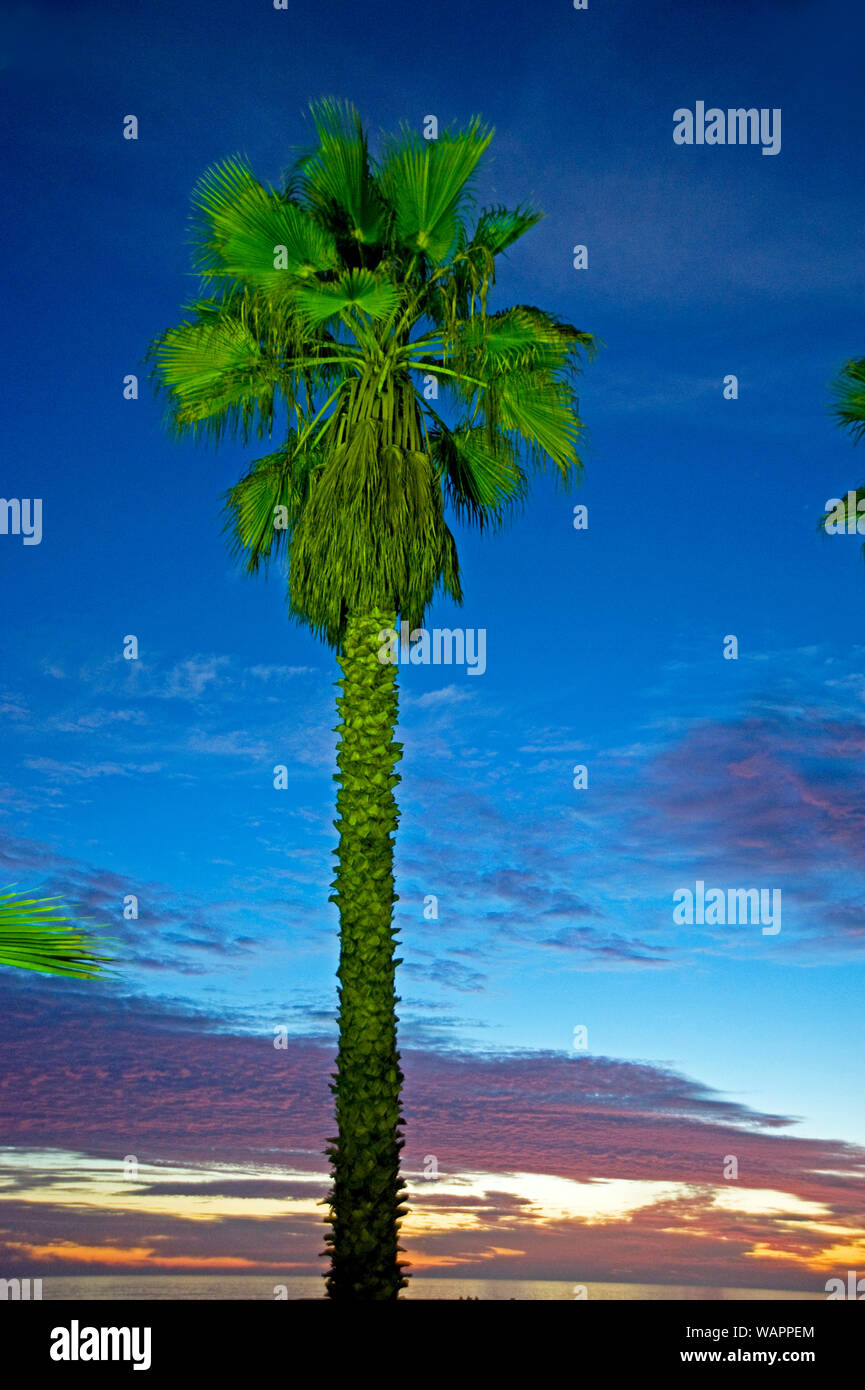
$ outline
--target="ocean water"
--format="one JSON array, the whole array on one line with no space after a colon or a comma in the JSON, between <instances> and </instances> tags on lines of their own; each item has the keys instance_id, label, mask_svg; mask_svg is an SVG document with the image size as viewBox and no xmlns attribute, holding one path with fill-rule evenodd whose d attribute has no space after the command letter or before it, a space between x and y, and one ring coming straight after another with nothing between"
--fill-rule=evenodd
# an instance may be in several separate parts
<instances>
[{"instance_id":1,"label":"ocean water","mask_svg":"<svg viewBox=\"0 0 865 1390\"><path fill-rule=\"evenodd\" d=\"M259 1276L181 1276L59 1277L45 1276L42 1283L42 1300L148 1301L153 1300L274 1300L274 1288L285 1285L288 1300L324 1297L323 1279L315 1276L279 1279ZM413 1277L403 1297L442 1300L472 1298L482 1300L573 1300L575 1285L568 1281L534 1281ZM588 1299L600 1301L716 1301L761 1300L769 1301L825 1301L826 1293L698 1286L614 1283L587 1283Z\"/></svg>"}]
</instances>

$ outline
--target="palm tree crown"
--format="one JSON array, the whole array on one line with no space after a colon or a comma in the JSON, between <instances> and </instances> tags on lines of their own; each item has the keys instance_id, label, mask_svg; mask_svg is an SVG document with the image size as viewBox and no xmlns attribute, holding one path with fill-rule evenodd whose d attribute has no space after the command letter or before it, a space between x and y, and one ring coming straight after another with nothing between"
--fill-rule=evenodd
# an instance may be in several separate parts
<instances>
[{"instance_id":1,"label":"palm tree crown","mask_svg":"<svg viewBox=\"0 0 865 1390\"><path fill-rule=\"evenodd\" d=\"M437 587L461 600L456 544L445 520L446 506L480 527L497 523L526 493L525 463L554 466L566 481L580 471L575 375L583 348L591 353L593 338L531 305L488 311L496 258L539 220L539 211L488 207L469 225L472 177L493 135L478 122L429 142L405 129L373 160L359 115L347 104L324 100L311 108L319 143L296 160L281 191L265 188L239 158L211 168L195 190L194 260L207 292L191 306L191 317L157 339L151 350L157 381L168 392L170 420L177 433L234 434L245 440L271 432L281 403L289 415L283 444L257 461L226 498L231 533L250 570L286 551L290 611L336 646L344 636L346 613L384 607L417 626Z\"/></svg>"}]
</instances>

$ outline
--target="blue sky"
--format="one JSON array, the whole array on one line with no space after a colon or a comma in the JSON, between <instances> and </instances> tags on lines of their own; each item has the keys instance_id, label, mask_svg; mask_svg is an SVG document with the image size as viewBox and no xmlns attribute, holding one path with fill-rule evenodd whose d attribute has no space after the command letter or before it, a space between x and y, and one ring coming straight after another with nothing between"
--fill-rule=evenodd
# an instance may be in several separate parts
<instances>
[{"instance_id":1,"label":"blue sky","mask_svg":"<svg viewBox=\"0 0 865 1390\"><path fill-rule=\"evenodd\" d=\"M193 294L186 241L189 191L207 165L240 151L274 183L308 133L307 101L329 93L354 100L374 132L435 113L443 125L479 113L498 130L478 185L478 203L535 200L547 215L503 263L495 301L541 304L604 342L581 387L586 477L572 497L540 478L526 513L499 536L482 540L458 530L465 597L462 614L438 601L428 624L487 629L487 672L401 666L402 820L397 852L404 1042L431 1053L573 1054L573 1027L586 1024L592 1056L671 1069L756 1112L789 1118L791 1134L860 1144L863 837L865 576L859 540L815 535L824 503L865 478L858 451L828 417L829 384L844 360L863 352L859 84L865 15L851 3L654 6L483 5L292 4L289 11L220 0L206 7L9 6L1 24L7 301L4 496L43 498L43 543L0 537L6 608L0 820L4 881L50 885L122 934L128 959L114 999L151 1000L237 1033L327 1037L333 1029L336 917L326 898L331 868L334 664L327 650L287 620L280 580L249 581L235 571L220 533L219 496L260 450L171 442L144 378L143 351ZM781 888L783 929L675 927L671 895L700 878L711 886ZM696 104L782 108L782 150L674 145L673 111ZM141 897L139 923L119 919L124 893ZM122 399L123 376L142 374L139 400ZM574 503L589 506L589 530L573 530ZM589 789L573 790L573 764L589 766ZM274 764L289 765L289 789L272 788ZM122 660L127 633L138 635L140 660ZM424 895L438 895L439 920L423 920ZM138 115L139 140L121 138L126 114ZM725 635L738 636L739 661L722 659ZM574 244L588 246L588 270L573 269ZM738 376L739 399L722 398L726 374ZM4 972L4 992L33 989Z\"/></svg>"}]
</instances>

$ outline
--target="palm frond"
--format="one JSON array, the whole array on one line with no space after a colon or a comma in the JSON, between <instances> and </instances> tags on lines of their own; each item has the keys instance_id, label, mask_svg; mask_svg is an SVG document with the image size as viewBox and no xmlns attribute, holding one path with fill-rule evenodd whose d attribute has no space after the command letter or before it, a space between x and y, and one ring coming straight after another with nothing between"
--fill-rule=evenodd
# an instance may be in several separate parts
<instances>
[{"instance_id":1,"label":"palm frond","mask_svg":"<svg viewBox=\"0 0 865 1390\"><path fill-rule=\"evenodd\" d=\"M582 473L582 463L578 454L579 439L583 427L577 411L577 399L567 383L552 378L542 379L537 375L523 379L508 379L494 392L486 393L493 399L484 403L500 427L521 439L533 464L543 469L549 459L555 466L564 482L571 482Z\"/></svg>"},{"instance_id":2,"label":"palm frond","mask_svg":"<svg viewBox=\"0 0 865 1390\"><path fill-rule=\"evenodd\" d=\"M818 532L824 536L830 536L836 534L862 534L865 527L865 484L851 490L842 497L837 499L837 506L826 511L820 517L817 527ZM862 543L863 559L865 561L865 542Z\"/></svg>"},{"instance_id":3,"label":"palm frond","mask_svg":"<svg viewBox=\"0 0 865 1390\"><path fill-rule=\"evenodd\" d=\"M111 973L107 968L114 957L103 953L102 948L110 939L93 936L85 924L79 925L68 915L58 899L20 897L11 887L0 893L0 964L50 974L83 979L103 977Z\"/></svg>"},{"instance_id":4,"label":"palm frond","mask_svg":"<svg viewBox=\"0 0 865 1390\"><path fill-rule=\"evenodd\" d=\"M333 237L299 205L281 197L259 183L241 160L230 160L212 167L201 179L193 195L193 206L200 219L194 237L194 264L202 277L251 284L268 291L281 291L287 281L337 269L339 262Z\"/></svg>"},{"instance_id":5,"label":"palm frond","mask_svg":"<svg viewBox=\"0 0 865 1390\"><path fill-rule=\"evenodd\" d=\"M316 147L299 156L289 176L288 189L314 216L317 222L339 238L365 246L377 245L381 240L386 227L387 211L380 196L371 170L368 143L360 115L352 104L329 98L311 104L310 109L318 140Z\"/></svg>"},{"instance_id":6,"label":"palm frond","mask_svg":"<svg viewBox=\"0 0 865 1390\"><path fill-rule=\"evenodd\" d=\"M865 434L865 358L849 361L841 371L833 386L834 403L832 409L836 422L850 432L855 442L859 442Z\"/></svg>"},{"instance_id":7,"label":"palm frond","mask_svg":"<svg viewBox=\"0 0 865 1390\"><path fill-rule=\"evenodd\" d=\"M482 316L454 324L451 329L456 357L475 369L482 363L486 369L500 376L516 368L564 372L579 371L583 353L590 357L596 348L593 337L532 306L517 305L498 313Z\"/></svg>"},{"instance_id":8,"label":"palm frond","mask_svg":"<svg viewBox=\"0 0 865 1390\"><path fill-rule=\"evenodd\" d=\"M153 342L148 353L157 387L167 395L170 425L176 434L203 431L217 438L237 432L245 441L254 433L261 435L272 427L276 386L283 384L279 363L265 353L261 341L246 323L226 309L221 314L209 312L197 320L182 322Z\"/></svg>"},{"instance_id":9,"label":"palm frond","mask_svg":"<svg viewBox=\"0 0 865 1390\"><path fill-rule=\"evenodd\" d=\"M290 545L292 533L301 515L307 496L313 457L310 452L297 450L297 432L291 431L285 445L277 451L254 462L248 473L224 495L225 531L229 534L232 552L244 561L247 572L254 573L274 559Z\"/></svg>"},{"instance_id":10,"label":"palm frond","mask_svg":"<svg viewBox=\"0 0 865 1390\"><path fill-rule=\"evenodd\" d=\"M386 442L381 423L369 418L356 422L344 444L328 451L322 467L311 479L308 500L293 533L289 565L289 610L334 646L339 644L347 612L368 612L378 608L395 611L413 626L418 625L432 596L439 585L459 603L461 596L455 540L445 522L443 495L436 470L427 453Z\"/></svg>"},{"instance_id":11,"label":"palm frond","mask_svg":"<svg viewBox=\"0 0 865 1390\"><path fill-rule=\"evenodd\" d=\"M500 527L508 516L526 499L528 480L506 435L500 433L492 438L486 428L450 430L442 425L430 435L433 456L442 471L445 495L459 518L477 526L480 530Z\"/></svg>"},{"instance_id":12,"label":"palm frond","mask_svg":"<svg viewBox=\"0 0 865 1390\"><path fill-rule=\"evenodd\" d=\"M464 131L443 131L436 141L425 141L415 132L403 129L401 140L391 143L380 168L379 183L388 204L393 209L395 234L401 243L436 264L444 260L455 243L460 225L458 211L470 201L470 183L480 160L491 142L493 131L475 118Z\"/></svg>"},{"instance_id":13,"label":"palm frond","mask_svg":"<svg viewBox=\"0 0 865 1390\"><path fill-rule=\"evenodd\" d=\"M482 247L494 257L498 256L540 221L544 215L541 211L527 206L518 206L512 209L499 205L483 209L480 215L470 242L471 247Z\"/></svg>"},{"instance_id":14,"label":"palm frond","mask_svg":"<svg viewBox=\"0 0 865 1390\"><path fill-rule=\"evenodd\" d=\"M292 302L300 316L313 325L318 325L349 311L359 312L376 321L387 318L401 301L399 291L392 283L377 276L369 269L352 269L333 281L323 283L315 281L296 287L292 295Z\"/></svg>"},{"instance_id":15,"label":"palm frond","mask_svg":"<svg viewBox=\"0 0 865 1390\"><path fill-rule=\"evenodd\" d=\"M532 466L542 468L551 462L566 483L576 479L583 470L577 447L583 427L573 383L584 353L590 354L596 349L593 337L532 306L519 305L500 313L455 322L441 333L445 388L469 409L462 428L484 427L492 444L499 431L521 444Z\"/></svg>"}]
</instances>

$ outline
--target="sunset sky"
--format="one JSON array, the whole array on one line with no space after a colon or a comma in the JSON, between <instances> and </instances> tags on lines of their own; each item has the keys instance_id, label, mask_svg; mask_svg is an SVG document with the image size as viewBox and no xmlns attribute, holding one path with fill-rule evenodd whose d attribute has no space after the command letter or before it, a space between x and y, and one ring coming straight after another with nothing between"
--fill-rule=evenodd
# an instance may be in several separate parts
<instances>
[{"instance_id":1,"label":"sunset sky","mask_svg":"<svg viewBox=\"0 0 865 1390\"><path fill-rule=\"evenodd\" d=\"M409 1217L402 1240L418 1274L821 1289L827 1277L865 1266L865 1065L861 1037L865 903L865 577L860 538L816 535L826 501L865 481L862 454L829 418L829 383L845 359L864 354L860 87L865 13L852 4L764 0L744 8L551 3L409 6L294 0L289 10L227 0L201 7L48 4L9 6L0 20L7 315L3 496L43 498L42 544L0 534L5 636L0 688L0 882L58 894L119 938L119 980L86 986L0 970L0 1274L319 1273L335 1027L336 912L330 903L336 666L330 652L287 619L281 581L249 581L235 570L220 532L219 496L267 446L207 449L168 440L141 358L189 299L188 197L207 165L240 152L273 184L309 135L306 102L327 93L354 100L373 131L484 116L498 131L477 187L478 204L535 200L548 216L503 262L494 304L537 303L603 340L580 388L586 479L573 496L540 479L526 513L494 539L458 534L466 603L436 602L427 625L486 629L486 671L401 666L402 816L397 850ZM673 111L696 104L782 109L782 151L673 144ZM782 890L782 929L673 923L673 893L696 885ZM122 399L126 374L141 375L139 400ZM139 921L122 920L126 894L140 899ZM126 114L139 117L138 141L121 138ZM589 507L588 530L573 529L574 504ZM140 659L123 660L125 635L138 636ZM289 788L273 789L274 765L289 766ZM574 245L588 246L588 270L573 269ZM739 399L722 398L727 374L739 377ZM723 659L726 635L738 636L739 660ZM589 787L574 790L574 765L588 767Z\"/></svg>"}]
</instances>

